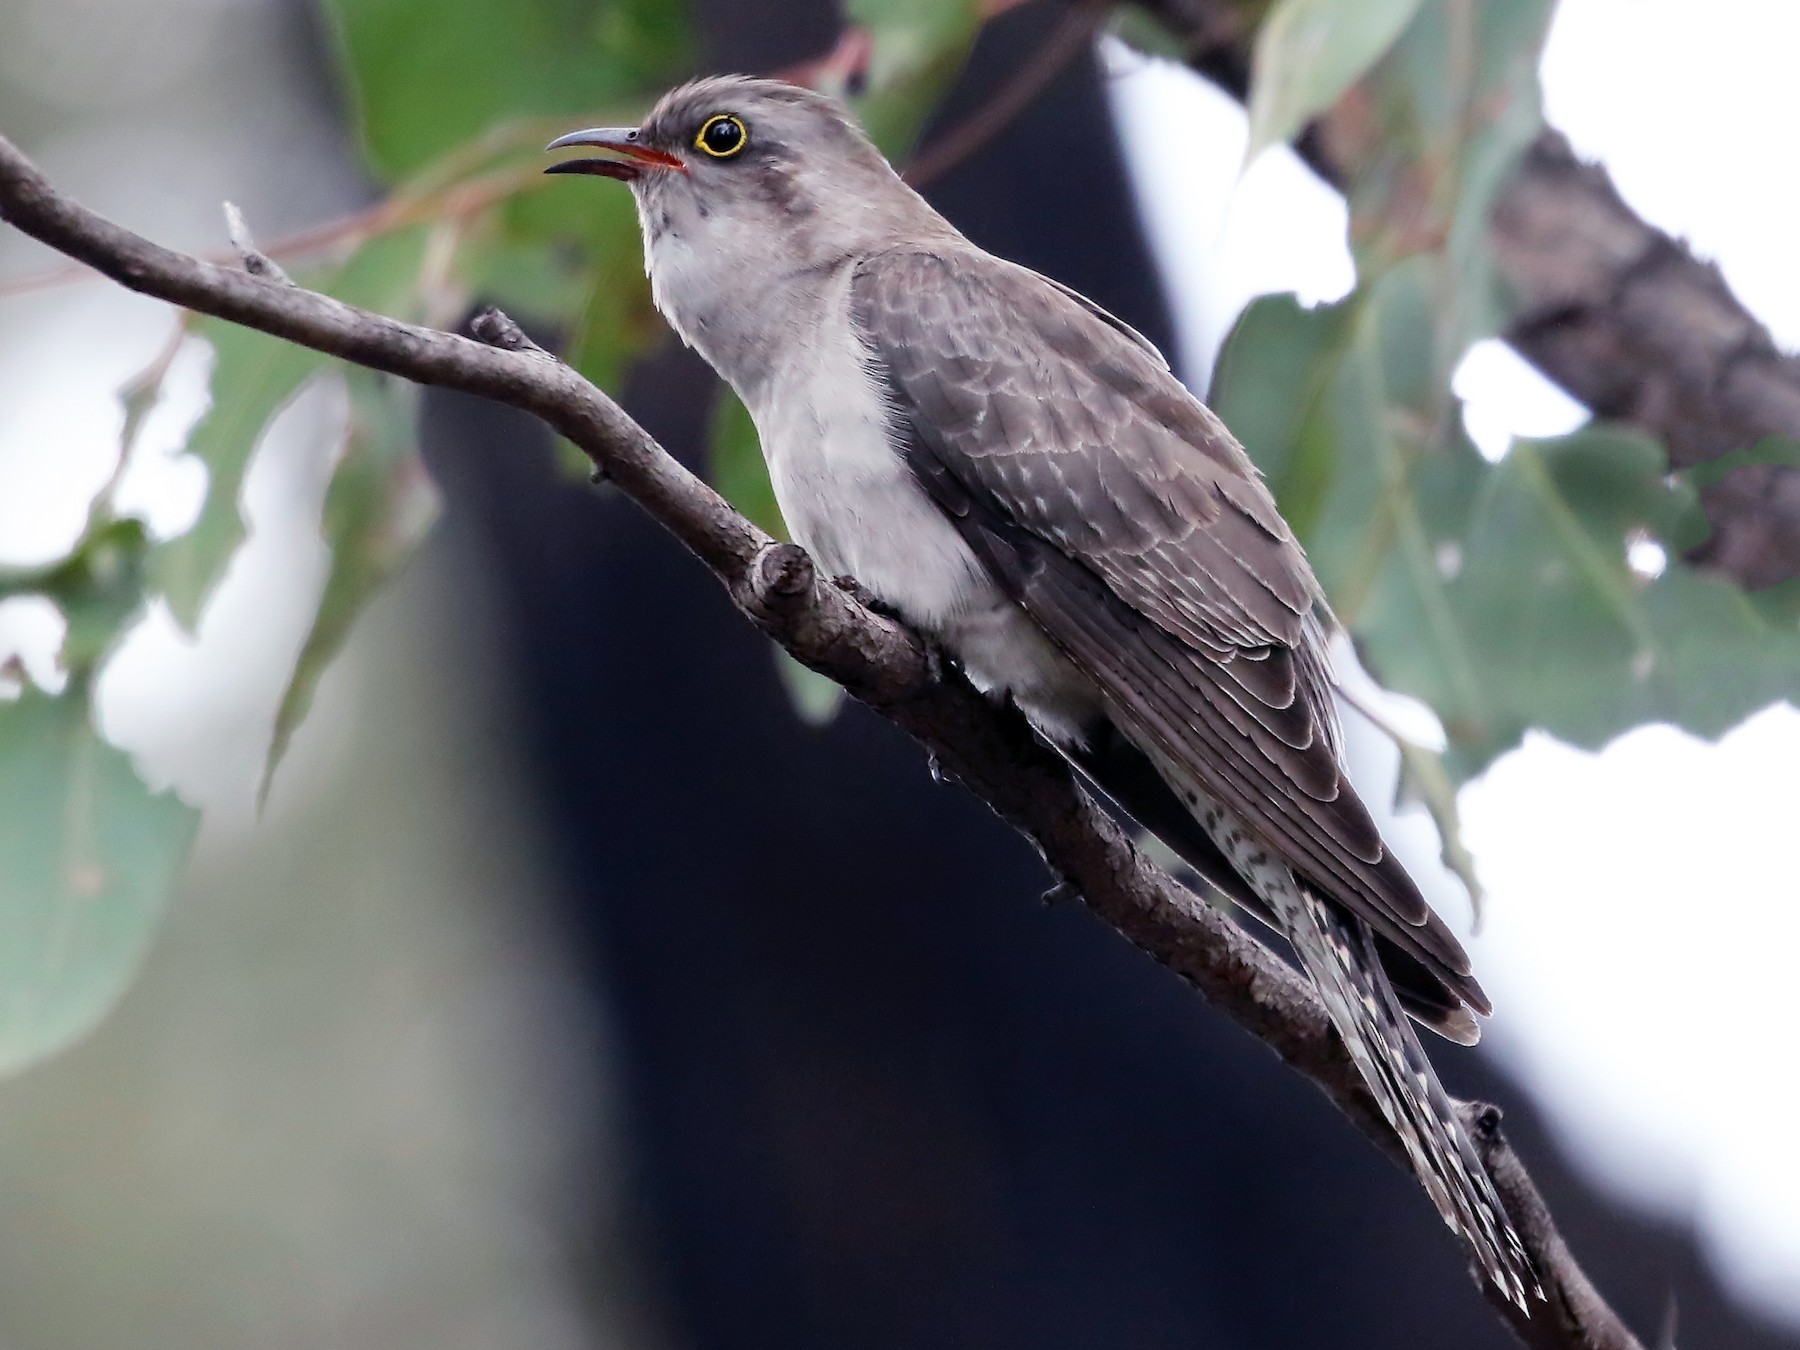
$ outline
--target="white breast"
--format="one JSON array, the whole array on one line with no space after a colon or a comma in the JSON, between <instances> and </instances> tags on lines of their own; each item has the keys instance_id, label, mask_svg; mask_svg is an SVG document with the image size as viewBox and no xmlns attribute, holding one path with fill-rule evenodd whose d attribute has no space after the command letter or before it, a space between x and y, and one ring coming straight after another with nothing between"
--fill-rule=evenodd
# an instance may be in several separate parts
<instances>
[{"instance_id":1,"label":"white breast","mask_svg":"<svg viewBox=\"0 0 1800 1350\"><path fill-rule=\"evenodd\" d=\"M930 500L896 449L892 412L867 364L865 350L850 318L848 268L822 295L816 320L790 345L750 408L763 444L777 500L793 536L833 575L849 574L914 624L942 641L980 688L1013 696L1049 735L1066 743L1077 739L1098 708L1098 696L1024 612L1005 596L947 516Z\"/></svg>"},{"instance_id":2,"label":"white breast","mask_svg":"<svg viewBox=\"0 0 1800 1350\"><path fill-rule=\"evenodd\" d=\"M980 689L1011 694L1049 736L1065 743L1075 741L1098 708L1098 696L1027 615L1004 595L948 517L926 496L895 446L893 413L871 371L850 311L850 268L785 288L776 303L738 278L696 276L695 254L677 239L659 245L652 262L658 302L686 339L735 387L753 416L766 458L774 492L790 532L828 575L851 575L884 603L944 644Z\"/></svg>"},{"instance_id":3,"label":"white breast","mask_svg":"<svg viewBox=\"0 0 1800 1350\"><path fill-rule=\"evenodd\" d=\"M973 608L985 608L998 599L994 585L950 521L927 497L895 449L891 413L863 358L863 347L850 322L847 270L821 297L815 324L791 342L751 410L767 455L773 489L793 536L832 574L849 574L915 623L936 632Z\"/></svg>"}]
</instances>

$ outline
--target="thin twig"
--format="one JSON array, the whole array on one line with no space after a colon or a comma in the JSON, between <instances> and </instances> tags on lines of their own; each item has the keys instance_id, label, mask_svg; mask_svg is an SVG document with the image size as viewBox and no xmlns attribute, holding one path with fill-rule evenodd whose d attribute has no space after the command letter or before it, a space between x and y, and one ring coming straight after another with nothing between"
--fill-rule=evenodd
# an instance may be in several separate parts
<instances>
[{"instance_id":1,"label":"thin twig","mask_svg":"<svg viewBox=\"0 0 1800 1350\"><path fill-rule=\"evenodd\" d=\"M292 285L292 279L280 265L259 249L244 213L232 202L226 201L223 206L228 235L239 255L245 270L254 275Z\"/></svg>"},{"instance_id":2,"label":"thin twig","mask_svg":"<svg viewBox=\"0 0 1800 1350\"><path fill-rule=\"evenodd\" d=\"M537 188L545 183L540 167L533 163L475 178L459 179L423 192L417 185L384 198L364 208L282 236L257 250L264 259L292 261L335 250L348 252L377 237L428 222L467 219L518 192ZM97 278L95 269L79 264L0 283L0 300ZM236 246L199 256L222 266L242 257Z\"/></svg>"},{"instance_id":3,"label":"thin twig","mask_svg":"<svg viewBox=\"0 0 1800 1350\"><path fill-rule=\"evenodd\" d=\"M907 167L903 176L915 187L926 185L962 162L1006 128L1088 47L1105 18L1105 9L1093 0L1077 0L1038 47L992 96L965 118L924 148Z\"/></svg>"},{"instance_id":4,"label":"thin twig","mask_svg":"<svg viewBox=\"0 0 1800 1350\"><path fill-rule=\"evenodd\" d=\"M666 452L610 399L560 360L517 339L511 323L492 315L479 327L496 346L359 310L325 296L166 250L84 209L58 192L17 149L0 136L0 219L135 290L414 381L482 395L534 414L583 449L594 463L708 565L743 613L803 663L827 676L917 738L949 773L1035 843L1052 872L1126 938L1175 971L1312 1081L1391 1158L1405 1166L1403 1153L1308 985L1265 948L1149 862L1114 821L1082 791L1064 760L1035 738L1017 712L997 708L941 663L912 630L863 606L847 589L817 574L804 550L772 540ZM1564 1244L1529 1176L1500 1133L1497 1111L1471 1104L1478 1142L1504 1202L1547 1291L1528 1317L1476 1274L1488 1302L1527 1345L1543 1350L1643 1350L1593 1288Z\"/></svg>"}]
</instances>

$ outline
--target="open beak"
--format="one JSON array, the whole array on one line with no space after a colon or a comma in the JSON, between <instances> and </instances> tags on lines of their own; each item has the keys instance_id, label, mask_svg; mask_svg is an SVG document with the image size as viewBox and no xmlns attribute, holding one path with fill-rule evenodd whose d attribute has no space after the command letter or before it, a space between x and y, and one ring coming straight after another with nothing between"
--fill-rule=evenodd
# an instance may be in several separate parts
<instances>
[{"instance_id":1,"label":"open beak","mask_svg":"<svg viewBox=\"0 0 1800 1350\"><path fill-rule=\"evenodd\" d=\"M556 139L545 148L550 151L574 146L593 147L610 152L617 157L607 158L588 157L569 160L551 166L544 171L550 174L587 174L608 177L629 183L635 181L651 170L686 172L686 165L674 155L639 143L641 132L636 128L595 128L574 132Z\"/></svg>"}]
</instances>

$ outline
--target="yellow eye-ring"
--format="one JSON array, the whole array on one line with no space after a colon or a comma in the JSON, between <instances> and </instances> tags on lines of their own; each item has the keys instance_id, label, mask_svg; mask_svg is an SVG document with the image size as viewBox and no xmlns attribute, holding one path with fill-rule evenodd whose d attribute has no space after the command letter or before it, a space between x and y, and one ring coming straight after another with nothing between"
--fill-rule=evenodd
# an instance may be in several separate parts
<instances>
[{"instance_id":1,"label":"yellow eye-ring","mask_svg":"<svg viewBox=\"0 0 1800 1350\"><path fill-rule=\"evenodd\" d=\"M722 159L733 157L742 151L748 143L747 131L741 120L731 114L719 114L709 118L702 126L696 136L694 143L696 147L712 157Z\"/></svg>"}]
</instances>

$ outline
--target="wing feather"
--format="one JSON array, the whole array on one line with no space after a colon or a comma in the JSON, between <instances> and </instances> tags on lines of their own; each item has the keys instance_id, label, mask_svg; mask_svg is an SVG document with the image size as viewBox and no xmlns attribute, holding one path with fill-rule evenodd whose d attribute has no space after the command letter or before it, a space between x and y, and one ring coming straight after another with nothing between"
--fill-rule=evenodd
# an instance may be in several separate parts
<instances>
[{"instance_id":1,"label":"wing feather","mask_svg":"<svg viewBox=\"0 0 1800 1350\"><path fill-rule=\"evenodd\" d=\"M1072 291L972 248L956 253L897 250L861 262L851 288L856 319L903 423L915 472L1008 591L1105 693L1120 724L1181 767L1311 883L1356 914L1481 1011L1487 1007L1465 954L1391 853L1343 773L1325 649L1324 604L1303 555L1252 464L1224 426L1177 382L1151 346Z\"/></svg>"}]
</instances>

